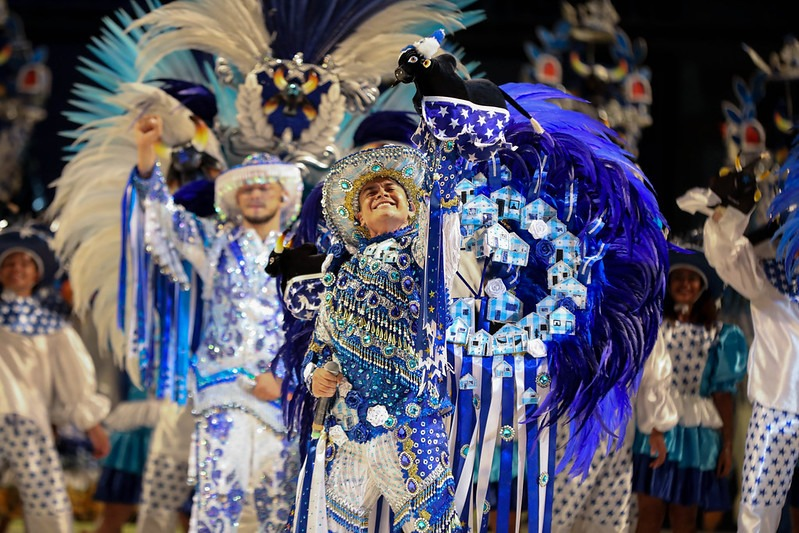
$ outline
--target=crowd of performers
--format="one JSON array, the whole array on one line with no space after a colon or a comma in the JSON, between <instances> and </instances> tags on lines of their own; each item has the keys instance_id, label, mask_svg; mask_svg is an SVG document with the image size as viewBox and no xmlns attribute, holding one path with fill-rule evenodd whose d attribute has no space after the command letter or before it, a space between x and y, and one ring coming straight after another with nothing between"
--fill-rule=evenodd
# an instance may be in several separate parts
<instances>
[{"instance_id":1,"label":"crowd of performers","mask_svg":"<svg viewBox=\"0 0 799 533\"><path fill-rule=\"evenodd\" d=\"M481 18L463 2L332 2L325 16L278 1L176 0L163 6L153 2L108 20L84 64L88 82L74 88L74 144L49 211L52 226L26 224L0 230L0 465L19 490L28 532L72 532L72 513L51 427L69 423L86 433L95 457L105 457L96 497L107 504L96 531L117 531L137 513L137 530L146 533L184 529L201 532L270 532L661 531L695 531L701 514L730 511L740 471L739 531L776 532L786 500L799 511L795 470L799 452L799 309L796 302L796 143L777 165L758 154L681 199L682 208L707 213L702 240L672 241L651 185L614 129L570 106L579 100L550 86L463 79L459 60L441 47L446 34ZM54 286L69 277L71 311L95 328L98 343L120 366L127 384L116 406L99 391L93 360L71 323L64 296ZM753 407L742 466L733 460L734 396L746 374ZM725 283L751 302L752 337L720 317L718 303ZM764 201L756 184L768 173L780 177L780 193ZM758 205L769 208L769 232L747 232ZM311 39L313 23L342 28L334 39Z\"/></svg>"}]
</instances>

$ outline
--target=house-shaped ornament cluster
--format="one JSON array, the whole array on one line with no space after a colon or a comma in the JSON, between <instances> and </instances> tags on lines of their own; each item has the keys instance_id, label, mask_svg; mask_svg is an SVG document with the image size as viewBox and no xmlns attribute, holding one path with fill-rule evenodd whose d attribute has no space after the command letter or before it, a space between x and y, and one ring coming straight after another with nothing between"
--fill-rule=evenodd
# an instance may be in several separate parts
<instances>
[{"instance_id":1,"label":"house-shaped ornament cluster","mask_svg":"<svg viewBox=\"0 0 799 533\"><path fill-rule=\"evenodd\" d=\"M450 305L450 315L454 322L448 327L447 331L446 340L450 343L463 345L467 344L468 337L470 332L475 330L475 302L474 298L456 298Z\"/></svg>"},{"instance_id":2,"label":"house-shaped ornament cluster","mask_svg":"<svg viewBox=\"0 0 799 533\"><path fill-rule=\"evenodd\" d=\"M453 322L447 331L447 342L463 345L469 356L511 355L525 353L538 357L546 357L546 343L552 335L573 334L575 330L575 308L585 309L587 301L587 289L576 277L581 260L580 241L558 217L557 209L540 197L525 205L525 197L510 186L505 186L487 196L474 192L486 182L481 174L461 181L455 187L461 203L461 224L464 230L463 249L473 252L478 259L482 258L513 265L526 266L531 251L529 244L518 235L508 230L501 222L515 220L538 241L548 241L552 252L548 257L547 284L550 294L537 303L535 311L524 316L522 301L507 291L487 299L486 319L505 325L493 335L484 330L475 331L475 298L456 299L450 309ZM560 305L568 298L575 304Z\"/></svg>"},{"instance_id":3,"label":"house-shaped ornament cluster","mask_svg":"<svg viewBox=\"0 0 799 533\"><path fill-rule=\"evenodd\" d=\"M580 251L580 240L567 230L567 226L557 218L557 212L555 208L540 198L525 206L522 213L524 222L528 224L528 230L536 239L549 241L555 251L547 258L550 265L547 271L547 280L550 296L540 301L535 312L523 319L531 339L535 338L545 340L552 334L568 334L574 332L574 313L565 307L554 308L555 302L570 298L578 308L585 309L587 301L587 287L576 278L577 271L582 259Z\"/></svg>"},{"instance_id":4,"label":"house-shaped ornament cluster","mask_svg":"<svg viewBox=\"0 0 799 533\"><path fill-rule=\"evenodd\" d=\"M489 257L498 262L525 267L528 261L530 247L519 235L506 229L500 222L510 220L520 222L525 198L509 185L490 193L490 198L482 194L475 195L475 182L465 179L456 184L456 191L461 201L461 223L466 237L462 243L462 249L475 252L477 258Z\"/></svg>"}]
</instances>

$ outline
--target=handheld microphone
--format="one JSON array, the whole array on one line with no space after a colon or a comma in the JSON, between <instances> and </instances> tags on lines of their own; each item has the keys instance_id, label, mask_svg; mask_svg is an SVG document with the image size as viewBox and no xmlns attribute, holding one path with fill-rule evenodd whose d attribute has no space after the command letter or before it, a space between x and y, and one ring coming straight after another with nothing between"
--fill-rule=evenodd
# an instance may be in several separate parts
<instances>
[{"instance_id":1,"label":"handheld microphone","mask_svg":"<svg viewBox=\"0 0 799 533\"><path fill-rule=\"evenodd\" d=\"M321 435L321 433L324 428L324 422L332 397L319 398L315 412L314 419L312 425L312 439L318 439ZM334 361L326 362L323 368L335 376L339 375L341 369L339 364Z\"/></svg>"}]
</instances>

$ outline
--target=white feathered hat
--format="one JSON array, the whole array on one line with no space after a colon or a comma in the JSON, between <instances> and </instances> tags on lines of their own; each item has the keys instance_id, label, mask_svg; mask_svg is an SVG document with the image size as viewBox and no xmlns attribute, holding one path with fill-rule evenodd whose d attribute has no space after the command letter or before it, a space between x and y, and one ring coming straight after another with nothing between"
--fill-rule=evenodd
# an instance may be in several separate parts
<instances>
[{"instance_id":1,"label":"white feathered hat","mask_svg":"<svg viewBox=\"0 0 799 533\"><path fill-rule=\"evenodd\" d=\"M224 219L234 219L241 214L236 202L236 193L242 186L256 184L279 183L285 192L284 205L281 211L281 229L285 229L298 215L301 205L303 183L299 167L295 164L285 163L273 156L261 153L249 155L240 165L230 168L215 179L215 208L218 214Z\"/></svg>"}]
</instances>

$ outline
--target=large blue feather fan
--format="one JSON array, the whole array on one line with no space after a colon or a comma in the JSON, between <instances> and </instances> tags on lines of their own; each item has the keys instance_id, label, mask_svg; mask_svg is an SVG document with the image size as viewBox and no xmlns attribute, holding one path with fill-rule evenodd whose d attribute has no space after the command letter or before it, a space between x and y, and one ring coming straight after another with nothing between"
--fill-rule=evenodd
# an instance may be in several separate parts
<instances>
[{"instance_id":1,"label":"large blue feather fan","mask_svg":"<svg viewBox=\"0 0 799 533\"><path fill-rule=\"evenodd\" d=\"M596 256L597 261L584 263L576 277L587 286L587 304L584 309L572 308L576 316L575 335L553 335L547 346L552 383L550 392L536 415L546 414L551 421L565 417L572 421L573 432L561 468L573 459L572 472L587 472L595 450L600 446L604 435L623 436L632 411L630 399L636 390L644 363L654 344L661 320L668 256L664 221L651 186L610 129L581 113L562 109L547 100L572 97L542 85L509 84L502 87L543 126L545 133L537 135L526 119L514 111L505 137L517 148L499 153L503 164L509 168L514 188L525 193L527 203L540 197L555 207L570 232L581 240L583 258ZM528 265L522 269L514 291L528 310L548 294L546 264L531 253ZM535 241L529 233L511 221L511 229L535 248Z\"/></svg>"}]
</instances>

